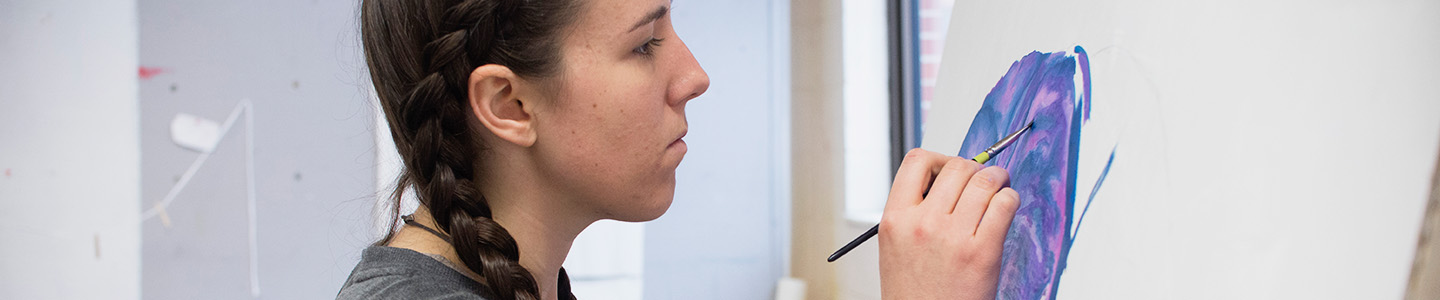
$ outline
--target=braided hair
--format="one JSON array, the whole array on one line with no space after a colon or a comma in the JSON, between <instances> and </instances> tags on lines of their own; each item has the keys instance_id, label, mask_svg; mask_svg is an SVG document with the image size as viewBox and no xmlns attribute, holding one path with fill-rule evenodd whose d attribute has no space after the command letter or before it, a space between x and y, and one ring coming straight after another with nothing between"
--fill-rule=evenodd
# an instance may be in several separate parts
<instances>
[{"instance_id":1,"label":"braided hair","mask_svg":"<svg viewBox=\"0 0 1440 300\"><path fill-rule=\"evenodd\" d=\"M536 280L519 262L519 247L506 229L493 220L489 205L475 183L479 152L485 150L471 124L466 86L471 70L486 64L504 65L521 77L548 78L559 72L559 31L568 25L578 6L573 0L363 0L361 11L361 32L367 65L405 170L400 176L390 202L393 212L399 216L399 201L405 190L412 189L442 231L450 233L452 244L464 265L479 275L485 291L476 291L491 299L537 299L539 295ZM561 269L562 298L574 298L568 292L568 280ZM387 244L397 230L393 225L379 244Z\"/></svg>"}]
</instances>

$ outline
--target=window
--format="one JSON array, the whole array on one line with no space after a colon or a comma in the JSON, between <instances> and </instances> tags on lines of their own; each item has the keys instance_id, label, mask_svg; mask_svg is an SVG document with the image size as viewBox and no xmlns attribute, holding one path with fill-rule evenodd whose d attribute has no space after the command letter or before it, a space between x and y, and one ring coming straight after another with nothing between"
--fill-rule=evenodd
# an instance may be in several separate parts
<instances>
[{"instance_id":1,"label":"window","mask_svg":"<svg viewBox=\"0 0 1440 300\"><path fill-rule=\"evenodd\" d=\"M954 0L889 0L885 1L843 0L842 45L844 103L845 187L847 219L861 221L878 221L896 169L907 151L920 145L923 126L933 93Z\"/></svg>"},{"instance_id":2,"label":"window","mask_svg":"<svg viewBox=\"0 0 1440 300\"><path fill-rule=\"evenodd\" d=\"M914 25L918 30L914 35L914 39L906 42L909 46L915 47L917 51L911 52L919 58L908 65L919 71L913 83L918 85L918 97L910 97L915 104L912 108L906 110L905 120L913 120L913 135L908 148L918 147L924 122L933 96L933 92L948 31L950 18L954 4L954 0L910 0L917 5L918 21Z\"/></svg>"}]
</instances>

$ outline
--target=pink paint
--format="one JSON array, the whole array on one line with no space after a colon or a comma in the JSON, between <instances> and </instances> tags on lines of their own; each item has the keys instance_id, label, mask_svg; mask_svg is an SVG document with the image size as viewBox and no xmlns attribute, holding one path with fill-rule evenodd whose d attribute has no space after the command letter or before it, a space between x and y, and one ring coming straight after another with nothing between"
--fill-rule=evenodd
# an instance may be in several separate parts
<instances>
[{"instance_id":1,"label":"pink paint","mask_svg":"<svg viewBox=\"0 0 1440 300\"><path fill-rule=\"evenodd\" d=\"M11 169L7 168L5 170L5 175L7 178L11 176Z\"/></svg>"},{"instance_id":2,"label":"pink paint","mask_svg":"<svg viewBox=\"0 0 1440 300\"><path fill-rule=\"evenodd\" d=\"M143 80L147 80L166 72L164 69L156 67L150 67L140 66L138 69L139 78Z\"/></svg>"},{"instance_id":3,"label":"pink paint","mask_svg":"<svg viewBox=\"0 0 1440 300\"><path fill-rule=\"evenodd\" d=\"M1032 52L1011 64L1009 70L988 93L974 119L958 154L967 157L978 153L1007 134L1029 124L1034 127L1009 148L991 159L991 164L1009 169L1011 186L1019 195L1021 200L1004 243L996 299L1034 300L1055 299L1061 277L1067 266L1069 252L1080 223L1075 221L1076 172L1083 119L1083 109L1090 106L1088 85L1077 86L1076 75L1089 82L1088 56L1082 47L1075 46L1075 56L1062 51L1049 53Z\"/></svg>"}]
</instances>

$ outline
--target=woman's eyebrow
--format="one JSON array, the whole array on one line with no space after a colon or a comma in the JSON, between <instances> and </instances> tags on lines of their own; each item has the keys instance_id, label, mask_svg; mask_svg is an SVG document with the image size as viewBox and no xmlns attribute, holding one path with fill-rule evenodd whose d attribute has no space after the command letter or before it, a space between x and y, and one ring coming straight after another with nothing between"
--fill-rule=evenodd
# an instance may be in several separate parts
<instances>
[{"instance_id":1,"label":"woman's eyebrow","mask_svg":"<svg viewBox=\"0 0 1440 300\"><path fill-rule=\"evenodd\" d=\"M630 31L630 33L641 27L665 16L668 12L668 6L660 6L635 24Z\"/></svg>"}]
</instances>

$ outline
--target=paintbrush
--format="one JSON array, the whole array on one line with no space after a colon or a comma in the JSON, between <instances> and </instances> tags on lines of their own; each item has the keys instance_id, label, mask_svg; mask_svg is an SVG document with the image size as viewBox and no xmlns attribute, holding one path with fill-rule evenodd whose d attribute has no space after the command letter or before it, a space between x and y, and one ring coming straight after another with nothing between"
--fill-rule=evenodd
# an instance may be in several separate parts
<instances>
[{"instance_id":1,"label":"paintbrush","mask_svg":"<svg viewBox=\"0 0 1440 300\"><path fill-rule=\"evenodd\" d=\"M1000 152L1014 143L1022 133L1028 131L1033 125L1033 120L1015 132L1003 138L972 158L972 161L983 164L991 159ZM828 257L827 262L833 262L856 247L878 234L879 224L877 224L838 250Z\"/></svg>"}]
</instances>

